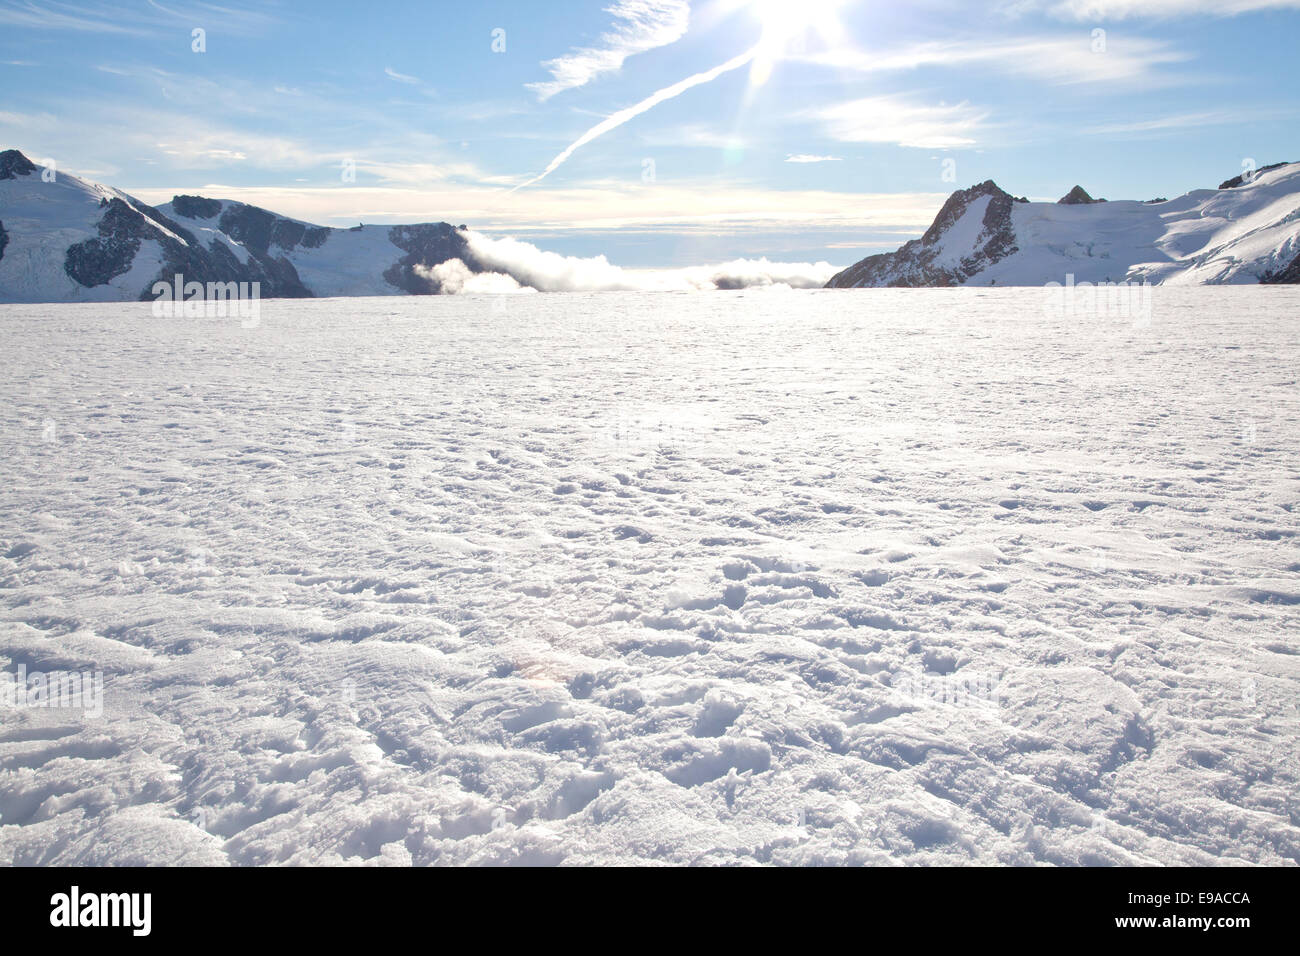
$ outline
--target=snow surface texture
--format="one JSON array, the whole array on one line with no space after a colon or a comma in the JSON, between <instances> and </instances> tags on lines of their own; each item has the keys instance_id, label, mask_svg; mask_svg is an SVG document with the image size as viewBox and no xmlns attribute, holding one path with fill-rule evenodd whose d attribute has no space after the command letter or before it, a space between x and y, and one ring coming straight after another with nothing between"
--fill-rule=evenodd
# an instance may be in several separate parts
<instances>
[{"instance_id":1,"label":"snow surface texture","mask_svg":"<svg viewBox=\"0 0 1300 956\"><path fill-rule=\"evenodd\" d=\"M985 246L991 238L982 220L989 201L981 192L986 186L1002 193L992 182L953 195L970 197L970 207L946 229L928 231L925 242L907 245L897 253L869 257L830 281L837 286L945 285L1028 286L1065 282L1070 274L1079 282L1141 282L1177 284L1254 284L1284 272L1300 255L1300 162L1260 171L1250 182L1231 189L1200 189L1164 202L1119 201L1076 204L1014 202L1009 211L1010 254L988 255ZM952 272L960 271L964 278L953 282Z\"/></svg>"},{"instance_id":2,"label":"snow surface texture","mask_svg":"<svg viewBox=\"0 0 1300 956\"><path fill-rule=\"evenodd\" d=\"M0 709L0 863L439 863L1295 864L1300 857L1297 757L1300 600L1296 290L1160 289L1150 324L1043 316L1040 291L975 289L363 299L264 303L262 322L152 319L147 304L3 307L0 668L104 673L103 717L68 709Z\"/></svg>"}]
</instances>

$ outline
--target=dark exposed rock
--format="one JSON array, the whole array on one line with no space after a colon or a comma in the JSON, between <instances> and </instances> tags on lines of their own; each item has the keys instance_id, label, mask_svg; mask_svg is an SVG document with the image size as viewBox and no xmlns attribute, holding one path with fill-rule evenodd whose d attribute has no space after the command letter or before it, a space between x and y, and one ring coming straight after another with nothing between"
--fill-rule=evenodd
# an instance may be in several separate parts
<instances>
[{"instance_id":1,"label":"dark exposed rock","mask_svg":"<svg viewBox=\"0 0 1300 956\"><path fill-rule=\"evenodd\" d=\"M98 225L98 237L84 240L69 247L65 257L65 272L82 286L93 287L107 283L117 276L129 271L143 239L163 240L167 237L155 224L120 198L115 197L100 206L106 210Z\"/></svg>"},{"instance_id":2,"label":"dark exposed rock","mask_svg":"<svg viewBox=\"0 0 1300 956\"><path fill-rule=\"evenodd\" d=\"M240 203L232 203L227 207L218 224L221 231L242 244L253 253L261 257L266 257L274 246L287 252L300 245L306 248L318 248L326 242L332 230L326 227L309 226L299 221L280 217L265 209Z\"/></svg>"},{"instance_id":3,"label":"dark exposed rock","mask_svg":"<svg viewBox=\"0 0 1300 956\"><path fill-rule=\"evenodd\" d=\"M303 285L294 265L285 257L263 257L249 261L248 267L252 280L261 283L261 295L265 297L288 298L313 298L313 293Z\"/></svg>"},{"instance_id":4,"label":"dark exposed rock","mask_svg":"<svg viewBox=\"0 0 1300 956\"><path fill-rule=\"evenodd\" d=\"M261 208L242 204L231 204L223 213L219 222L219 229L254 253L265 254L268 250L278 218L273 213Z\"/></svg>"},{"instance_id":5,"label":"dark exposed rock","mask_svg":"<svg viewBox=\"0 0 1300 956\"><path fill-rule=\"evenodd\" d=\"M1011 209L1015 200L989 179L980 185L953 193L922 238L909 242L895 252L871 256L836 275L827 284L827 288L953 286L962 284L976 273L1018 251L1011 219ZM979 237L970 255L965 256L955 265L940 266L935 263L943 251L942 241L947 231L964 216L974 202L985 196L989 197Z\"/></svg>"},{"instance_id":6,"label":"dark exposed rock","mask_svg":"<svg viewBox=\"0 0 1300 956\"><path fill-rule=\"evenodd\" d=\"M260 282L262 297L311 297L292 263L281 254L297 247L318 248L325 244L333 230L279 217L265 209L238 203L223 204L200 197L175 197L172 208L187 218L210 219L221 213L215 226L250 252L248 261L242 264L225 243L215 239L207 249L188 231L153 207L135 207L118 198L109 201L98 227L99 236L69 247L64 270L83 286L102 285L130 270L143 240L157 240L164 254L164 267L142 292L142 298L153 298L151 289L155 281L171 282L177 273L187 282ZM383 272L384 280L411 294L431 294L441 290L415 272L416 266L430 266L458 257L477 270L462 233L446 223L393 227L388 237L405 255Z\"/></svg>"},{"instance_id":7,"label":"dark exposed rock","mask_svg":"<svg viewBox=\"0 0 1300 956\"><path fill-rule=\"evenodd\" d=\"M414 267L435 265L454 259L461 259L472 271L482 271L469 249L463 232L444 222L409 226L396 226L389 230L389 240L407 254L383 272L384 279L390 284L412 294L433 294L440 291L433 282L417 274Z\"/></svg>"},{"instance_id":8,"label":"dark exposed rock","mask_svg":"<svg viewBox=\"0 0 1300 956\"><path fill-rule=\"evenodd\" d=\"M1164 197L1158 197L1160 198L1155 198L1145 201L1145 204L1157 204L1161 203L1168 202L1168 199Z\"/></svg>"},{"instance_id":9,"label":"dark exposed rock","mask_svg":"<svg viewBox=\"0 0 1300 956\"><path fill-rule=\"evenodd\" d=\"M1280 270L1262 275L1260 279L1261 284L1300 284L1300 255L1297 255L1286 267Z\"/></svg>"},{"instance_id":10,"label":"dark exposed rock","mask_svg":"<svg viewBox=\"0 0 1300 956\"><path fill-rule=\"evenodd\" d=\"M222 205L220 201L197 196L178 195L173 197L172 208L177 215L191 219L210 219L221 213Z\"/></svg>"},{"instance_id":11,"label":"dark exposed rock","mask_svg":"<svg viewBox=\"0 0 1300 956\"><path fill-rule=\"evenodd\" d=\"M1103 199L1093 199L1090 194L1079 185L1077 185L1058 201L1058 204L1069 205L1094 204L1108 201Z\"/></svg>"},{"instance_id":12,"label":"dark exposed rock","mask_svg":"<svg viewBox=\"0 0 1300 956\"><path fill-rule=\"evenodd\" d=\"M69 247L65 256L65 272L82 286L92 287L108 283L114 278L129 271L140 247L139 240L116 241L112 240L88 239Z\"/></svg>"},{"instance_id":13,"label":"dark exposed rock","mask_svg":"<svg viewBox=\"0 0 1300 956\"><path fill-rule=\"evenodd\" d=\"M171 200L170 215L123 194L103 196L97 198L101 213L91 236L68 245L64 257L64 272L82 287L104 286L140 267L142 253L160 267L139 292L140 299L151 300L156 282L172 285L179 274L183 283L259 283L261 297L312 297L288 256L296 249L319 249L334 237L339 242L345 231L303 223L254 206L192 195L177 195ZM465 229L457 230L446 222L382 228L395 247L381 278L391 287L416 295L440 292L437 283L421 277L416 270L458 258L474 271L482 271L468 247ZM0 151L0 178L12 178L36 173L40 169L17 150ZM191 221L201 221L223 235L212 238ZM0 257L11 239L0 223ZM352 231L359 232L368 227L358 224ZM190 221L193 232L181 224ZM201 242L194 233L206 236Z\"/></svg>"},{"instance_id":14,"label":"dark exposed rock","mask_svg":"<svg viewBox=\"0 0 1300 956\"><path fill-rule=\"evenodd\" d=\"M162 240L168 238L159 226L160 224L187 237L192 238L180 227L149 207L137 209L120 198L114 197L108 201L107 210L98 225L98 231L101 238L118 240L133 239L149 239ZM154 219L146 218L146 211L153 214Z\"/></svg>"},{"instance_id":15,"label":"dark exposed rock","mask_svg":"<svg viewBox=\"0 0 1300 956\"><path fill-rule=\"evenodd\" d=\"M271 235L271 243L289 251L300 242L305 235L306 227L303 223L294 220L278 219L274 225Z\"/></svg>"},{"instance_id":16,"label":"dark exposed rock","mask_svg":"<svg viewBox=\"0 0 1300 956\"><path fill-rule=\"evenodd\" d=\"M20 175L26 176L35 172L37 168L24 154L17 150L11 149L0 152L0 180L7 180L14 179Z\"/></svg>"},{"instance_id":17,"label":"dark exposed rock","mask_svg":"<svg viewBox=\"0 0 1300 956\"><path fill-rule=\"evenodd\" d=\"M1288 165L1289 164L1285 162L1268 165L1260 168L1249 174L1244 173L1226 181L1220 184L1218 188L1220 190L1237 188L1252 181L1262 173Z\"/></svg>"},{"instance_id":18,"label":"dark exposed rock","mask_svg":"<svg viewBox=\"0 0 1300 956\"><path fill-rule=\"evenodd\" d=\"M225 244L215 239L206 250L194 235L152 207L134 207L120 198L109 200L98 226L99 236L70 246L65 261L65 272L76 281L88 287L105 284L130 269L144 239L158 242L163 254L163 266L139 294L141 299L153 299L152 286L157 281L171 282L178 273L185 282L259 282L262 297L311 297L292 264L286 259L253 250L247 263L241 263Z\"/></svg>"}]
</instances>

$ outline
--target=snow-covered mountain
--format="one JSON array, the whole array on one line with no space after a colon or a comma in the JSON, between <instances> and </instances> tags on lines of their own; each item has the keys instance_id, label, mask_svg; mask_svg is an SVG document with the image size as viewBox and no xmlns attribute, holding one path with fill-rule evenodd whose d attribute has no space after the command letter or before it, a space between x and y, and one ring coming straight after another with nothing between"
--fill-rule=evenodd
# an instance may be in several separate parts
<instances>
[{"instance_id":1,"label":"snow-covered mountain","mask_svg":"<svg viewBox=\"0 0 1300 956\"><path fill-rule=\"evenodd\" d=\"M445 223L341 229L316 226L242 203L182 195L154 208L121 191L37 165L17 150L0 151L0 302L105 301L152 299L152 284L182 274L187 282L260 282L261 297L294 297L422 294L438 292L436 281L415 270L459 258L477 272L462 229Z\"/></svg>"},{"instance_id":2,"label":"snow-covered mountain","mask_svg":"<svg viewBox=\"0 0 1300 956\"><path fill-rule=\"evenodd\" d=\"M1077 282L1139 282L1193 284L1300 283L1300 162L1265 167L1250 177L1238 177L1213 190L1195 190L1175 199L1143 202L1095 200L1079 185L1055 204L1014 198L991 181L952 194L922 239L910 241L895 252L870 256L831 278L828 288L979 285L1030 286L1064 281L1072 274Z\"/></svg>"},{"instance_id":3,"label":"snow-covered mountain","mask_svg":"<svg viewBox=\"0 0 1300 956\"><path fill-rule=\"evenodd\" d=\"M465 266L454 274L515 270L479 261L466 228L443 223L341 229L318 226L235 201L176 195L171 202L154 208L122 191L37 165L17 150L0 151L0 302L110 301L152 299L153 284L182 274L186 282L259 282L261 298L428 294L443 291L433 266L459 259ZM1055 204L1013 198L991 180L952 194L924 236L891 253L871 256L830 278L827 287L996 285L1019 286L1063 282L1072 274L1075 282L1232 283L1300 283L1300 163L1276 165L1176 199L1141 202L1095 200L1079 185Z\"/></svg>"}]
</instances>

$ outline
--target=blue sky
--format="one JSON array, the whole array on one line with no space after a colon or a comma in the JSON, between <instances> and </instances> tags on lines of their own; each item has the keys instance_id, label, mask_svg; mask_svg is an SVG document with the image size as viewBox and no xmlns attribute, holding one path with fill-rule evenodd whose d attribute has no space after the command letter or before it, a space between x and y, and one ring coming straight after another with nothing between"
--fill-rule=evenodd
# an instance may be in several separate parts
<instances>
[{"instance_id":1,"label":"blue sky","mask_svg":"<svg viewBox=\"0 0 1300 956\"><path fill-rule=\"evenodd\" d=\"M1252 161L1300 160L1294 58L1300 35L1300 0L923 0L909 4L871 0L529 0L239 3L0 0L0 144L159 203L180 192L239 199L327 225L444 220L520 237L565 254L604 254L624 266L680 265L753 256L846 263L919 235L950 191L991 178L1016 195L1056 199L1077 182L1099 197L1145 199L1215 185ZM583 145L541 181L522 187L601 122L612 127ZM660 93L694 76L697 82L675 96ZM194 52L194 29L204 30L204 52ZM636 107L658 92L663 100L638 112Z\"/></svg>"}]
</instances>

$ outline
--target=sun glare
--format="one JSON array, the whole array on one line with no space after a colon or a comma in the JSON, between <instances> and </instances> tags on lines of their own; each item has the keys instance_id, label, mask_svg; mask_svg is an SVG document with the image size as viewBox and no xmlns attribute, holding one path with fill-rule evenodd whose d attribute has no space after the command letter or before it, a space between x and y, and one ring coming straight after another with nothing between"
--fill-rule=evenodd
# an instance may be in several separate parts
<instances>
[{"instance_id":1,"label":"sun glare","mask_svg":"<svg viewBox=\"0 0 1300 956\"><path fill-rule=\"evenodd\" d=\"M848 0L753 0L752 9L762 28L759 50L751 70L751 83L762 86L770 76L774 64L789 53L792 48L801 46L812 34L828 42L838 39L843 31L837 14Z\"/></svg>"}]
</instances>

